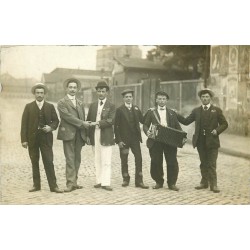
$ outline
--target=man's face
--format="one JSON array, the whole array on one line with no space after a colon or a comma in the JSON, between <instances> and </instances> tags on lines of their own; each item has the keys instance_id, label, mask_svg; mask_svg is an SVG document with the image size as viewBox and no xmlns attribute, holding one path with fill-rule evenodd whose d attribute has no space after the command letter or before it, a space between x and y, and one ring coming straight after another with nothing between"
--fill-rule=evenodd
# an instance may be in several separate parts
<instances>
[{"instance_id":1,"label":"man's face","mask_svg":"<svg viewBox=\"0 0 250 250\"><path fill-rule=\"evenodd\" d=\"M72 82L70 83L69 83L66 90L67 94L72 95L70 96L75 96L77 92L78 88L77 83L73 82Z\"/></svg>"},{"instance_id":2,"label":"man's face","mask_svg":"<svg viewBox=\"0 0 250 250\"><path fill-rule=\"evenodd\" d=\"M44 94L44 89L42 88L38 88L36 89L35 90L35 94L34 92L35 98L38 102L40 102L44 100L45 92Z\"/></svg>"},{"instance_id":3,"label":"man's face","mask_svg":"<svg viewBox=\"0 0 250 250\"><path fill-rule=\"evenodd\" d=\"M211 98L209 94L207 92L206 94L202 94L200 98L203 105L206 105L210 103L211 102Z\"/></svg>"},{"instance_id":4,"label":"man's face","mask_svg":"<svg viewBox=\"0 0 250 250\"><path fill-rule=\"evenodd\" d=\"M98 99L102 100L106 98L108 93L106 88L99 88L98 87L97 92Z\"/></svg>"},{"instance_id":5,"label":"man's face","mask_svg":"<svg viewBox=\"0 0 250 250\"><path fill-rule=\"evenodd\" d=\"M124 95L123 98L124 102L127 104L131 104L133 100L133 96L132 93L128 93Z\"/></svg>"},{"instance_id":6,"label":"man's face","mask_svg":"<svg viewBox=\"0 0 250 250\"><path fill-rule=\"evenodd\" d=\"M161 107L167 106L166 105L168 100L166 96L160 95L159 94L156 98L156 102L158 106L159 105Z\"/></svg>"}]
</instances>

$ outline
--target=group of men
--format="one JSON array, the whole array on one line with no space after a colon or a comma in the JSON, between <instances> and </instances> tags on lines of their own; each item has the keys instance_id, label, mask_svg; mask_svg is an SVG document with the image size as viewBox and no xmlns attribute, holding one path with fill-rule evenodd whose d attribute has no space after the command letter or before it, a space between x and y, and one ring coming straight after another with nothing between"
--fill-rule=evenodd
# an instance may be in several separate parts
<instances>
[{"instance_id":1,"label":"group of men","mask_svg":"<svg viewBox=\"0 0 250 250\"><path fill-rule=\"evenodd\" d=\"M143 124L143 131L148 136L147 145L151 159L150 169L151 177L156 183L153 189L158 189L164 186L163 154L165 157L167 168L167 184L169 189L175 191L180 190L176 185L179 169L177 158L177 147L152 139L152 126L159 125L182 131L179 122L185 125L195 122L195 132L193 138L193 146L197 148L200 159L201 180L200 185L195 189L204 189L210 186L210 190L216 193L220 192L217 185L216 164L219 145L219 135L227 128L228 124L220 108L211 104L211 99L215 93L208 89L201 90L198 94L201 100L202 105L194 109L189 116L185 118L173 110L166 107L169 97L167 93L162 91L157 92L155 98L156 104L154 108L149 109L144 116L138 106L133 105L134 91L128 88L122 92L123 104L117 108L107 99L109 88L106 82L101 80L97 83L96 90L98 100L90 105L87 116L82 101L76 98L76 93L81 89L81 83L76 79L71 78L64 82L66 93L65 97L59 100L57 107L61 119L60 124L54 106L43 99L48 90L44 84L39 83L31 88L36 100L27 104L23 112L21 128L21 138L22 146L28 149L32 165L33 181L33 187L28 191L33 192L41 189L41 183L39 167L39 156L41 152L43 162L50 190L57 193L68 192L83 188L77 183L79 169L81 162L81 150L84 145L92 145L94 156L94 162L96 173L96 182L93 188L101 188L108 191L112 191L111 182L112 146L117 143L120 153L122 178L123 178L122 186L127 187L130 183L128 161L129 149L133 153L135 160L135 186L144 189L150 188L143 181L141 146L142 140L140 124ZM57 139L62 140L64 153L66 161L66 189L60 190L57 185L53 161L53 153L52 149L53 141L52 131L57 129L59 124Z\"/></svg>"}]
</instances>

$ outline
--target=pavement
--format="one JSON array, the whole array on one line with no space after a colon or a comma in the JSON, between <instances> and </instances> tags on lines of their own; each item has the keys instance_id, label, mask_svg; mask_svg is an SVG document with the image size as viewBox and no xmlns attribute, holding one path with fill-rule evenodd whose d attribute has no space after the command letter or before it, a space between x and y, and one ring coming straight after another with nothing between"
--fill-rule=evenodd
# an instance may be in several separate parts
<instances>
[{"instance_id":1,"label":"pavement","mask_svg":"<svg viewBox=\"0 0 250 250\"><path fill-rule=\"evenodd\" d=\"M53 205L58 204L65 205L69 204L104 205L197 205L224 205L228 204L235 205L246 205L250 203L250 186L249 137L236 136L224 133L220 135L221 143L221 147L217 162L218 185L221 190L217 195L208 189L204 190L195 190L194 188L200 181L199 159L197 151L188 142L182 149L178 149L179 175L177 185L180 189L180 192L170 191L165 183L164 188L157 190L151 188L155 184L150 175L150 159L144 136L142 146L144 183L150 186L148 190L139 189L134 186L134 159L132 154L129 155L129 161L131 181L130 186L125 188L121 187L122 180L120 166L120 161L118 147L113 145L112 164L112 187L115 189L111 192L100 189L93 188L95 181L95 170L94 168L92 146L86 146L82 148L82 161L79 172L79 185L83 185L83 189L61 194L51 193L49 190L42 161L40 165L42 190L34 193L27 192L32 185L31 165L27 150L21 147L20 138L20 126L22 114L25 104L31 101L30 99L17 99L0 97L0 200L1 204L37 204L41 205L45 204L49 204ZM63 147L61 141L56 140L57 131L55 131L53 148L54 154L54 162L58 185L61 189L65 188L65 158L63 152ZM165 174L166 169L164 165Z\"/></svg>"}]
</instances>

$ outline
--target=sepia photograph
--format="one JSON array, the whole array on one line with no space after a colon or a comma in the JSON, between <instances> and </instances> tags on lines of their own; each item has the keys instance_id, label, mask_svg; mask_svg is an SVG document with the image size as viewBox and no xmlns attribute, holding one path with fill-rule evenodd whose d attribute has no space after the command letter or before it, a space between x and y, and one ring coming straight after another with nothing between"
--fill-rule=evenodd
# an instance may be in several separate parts
<instances>
[{"instance_id":1,"label":"sepia photograph","mask_svg":"<svg viewBox=\"0 0 250 250\"><path fill-rule=\"evenodd\" d=\"M165 45L143 46L139 45L59 46L1 46L1 204L40 204L149 205L198 205L202 204L233 205L249 204L250 114L250 72L250 45Z\"/></svg>"}]
</instances>

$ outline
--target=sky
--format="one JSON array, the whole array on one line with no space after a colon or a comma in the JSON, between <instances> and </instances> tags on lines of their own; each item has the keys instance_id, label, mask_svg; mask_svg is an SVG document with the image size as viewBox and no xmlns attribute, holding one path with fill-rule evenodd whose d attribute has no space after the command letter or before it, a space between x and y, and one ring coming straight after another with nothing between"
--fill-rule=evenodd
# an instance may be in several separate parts
<instances>
[{"instance_id":1,"label":"sky","mask_svg":"<svg viewBox=\"0 0 250 250\"><path fill-rule=\"evenodd\" d=\"M103 46L10 46L6 47L1 47L1 74L8 73L16 78L34 78L40 80L43 73L49 73L57 67L68 68L75 68L95 70L96 68L96 51ZM155 46L140 46L142 53L143 58L145 58L148 50L152 49Z\"/></svg>"}]
</instances>

